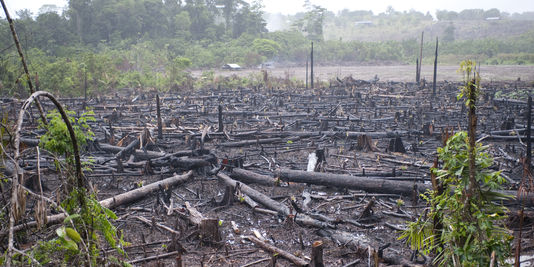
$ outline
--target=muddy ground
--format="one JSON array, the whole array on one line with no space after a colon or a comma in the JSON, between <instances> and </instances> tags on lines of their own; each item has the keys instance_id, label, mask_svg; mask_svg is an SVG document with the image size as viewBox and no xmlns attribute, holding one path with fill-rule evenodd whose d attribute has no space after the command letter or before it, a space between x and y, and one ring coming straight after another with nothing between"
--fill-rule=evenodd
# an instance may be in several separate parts
<instances>
[{"instance_id":1,"label":"muddy ground","mask_svg":"<svg viewBox=\"0 0 534 267\"><path fill-rule=\"evenodd\" d=\"M336 77L342 78L351 75L356 79L370 80L377 76L383 81L396 81L408 82L415 81L415 66L409 65L362 66L355 65L353 66L317 66L313 69L315 74L320 80L327 81ZM482 79L486 81L511 81L519 79L526 81L534 81L534 66L528 65L521 66L515 65L482 65L480 69ZM265 69L274 77L286 78L286 76L300 80L305 80L306 71L305 66L295 67L297 66L287 67L277 65L272 69ZM448 65L438 65L437 81L461 81L462 77L457 71L459 67ZM260 72L262 70L255 68L250 68L239 71L216 70L216 74L225 76L229 76L235 74L239 76L246 76ZM429 81L433 79L433 65L422 65L422 77ZM193 76L198 77L202 74L202 70L196 70L192 72Z\"/></svg>"},{"instance_id":2,"label":"muddy ground","mask_svg":"<svg viewBox=\"0 0 534 267\"><path fill-rule=\"evenodd\" d=\"M115 223L132 245L126 248L128 259L136 266L176 266L177 258L176 247L181 245L183 266L271 266L274 259L277 266L293 266L290 262L279 255L263 250L246 238L252 235L308 262L313 241L324 241L324 261L326 266L368 266L369 251L382 249L383 264L429 264L428 259L414 253L398 236L406 221L413 220L423 213L426 205L414 191L402 193L368 192L357 189L280 181L271 186L242 182L290 210L290 216L279 212L261 213L246 204L241 196L233 196L231 203L221 203L228 188L217 174L232 175L231 170L237 167L275 179L279 177L278 169L306 170L310 153L324 150L325 162L316 172L338 174L409 183L430 184L429 168L436 157L436 147L441 146L444 131L465 129L467 120L462 102L456 100L458 83L439 82L435 96L428 86L423 88L402 78L398 68L409 70L407 66L373 68L381 70L378 82L369 83L365 79L373 78L377 71L363 72L369 67L345 68L329 68L330 74L340 70L339 77L356 72L353 78L328 88L308 89L221 88L186 92L171 92L160 96L164 135L158 139L155 93L124 89L111 96L92 98L86 103L95 110L97 121L91 124L98 140L83 157L96 159L93 171L86 174L98 190L99 199L104 199L193 169L193 178L184 183L168 189L164 188L139 200L114 209L119 218ZM478 110L479 124L478 133L496 160L493 168L502 170L507 179L506 190L516 190L522 178L522 167L518 161L525 153L525 145L512 130L524 128L526 101L497 99L494 93L534 89L523 77L521 82L497 82L485 83ZM180 151L193 151L183 159L200 159L208 154L217 159L206 166L194 167L175 164L171 161L159 166L143 158L143 150L167 155ZM185 207L186 201L206 217L218 219L221 241L205 240L189 219L190 215ZM151 135L150 143L128 157L119 166L114 155L104 144L123 148L138 137L146 126ZM522 255L534 255L533 206L526 207L527 218L523 230ZM59 182L53 172L52 157L44 156L40 165L46 170L47 195L53 198ZM26 235L18 235L17 246L30 247L37 238L51 237L56 226L52 225L47 229L39 231L29 230ZM503 75L501 65L498 73L515 81L515 76L532 77L531 67L520 66ZM35 154L29 145L24 156L26 169L33 173ZM23 137L29 140L36 138L35 123L25 123ZM324 227L312 227L299 222L299 216L308 216L323 223ZM73 109L79 109L84 99L62 99L62 103ZM13 99L3 99L2 108L7 111L21 104ZM218 106L222 108L224 131L219 132ZM512 234L519 229L515 217L509 223ZM374 202L369 214L362 214L370 201ZM512 215L517 213L517 205L509 205ZM28 200L30 211L36 200ZM33 213L29 213L24 220L31 221ZM399 145L394 145L397 138L403 142ZM382 82L399 78L397 82ZM401 146L405 151L395 152Z\"/></svg>"}]
</instances>

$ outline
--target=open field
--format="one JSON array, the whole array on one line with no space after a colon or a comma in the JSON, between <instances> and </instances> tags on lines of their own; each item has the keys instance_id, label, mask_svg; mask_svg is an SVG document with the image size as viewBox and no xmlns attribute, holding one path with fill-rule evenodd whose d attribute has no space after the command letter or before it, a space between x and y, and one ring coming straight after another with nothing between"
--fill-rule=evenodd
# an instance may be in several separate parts
<instances>
[{"instance_id":1,"label":"open field","mask_svg":"<svg viewBox=\"0 0 534 267\"><path fill-rule=\"evenodd\" d=\"M322 80L328 80L337 76L340 78L351 75L356 79L371 80L377 75L381 81L398 81L409 82L415 80L415 66L411 65L394 65L392 66L318 66L314 68L315 76ZM519 78L524 81L534 81L534 66L528 65L481 65L481 76L483 81L505 81L516 80ZM305 80L306 71L305 67L278 67L273 69L268 70L271 76L284 78L287 74L291 78ZM444 66L438 65L438 73L437 77L438 81L457 81L461 80L461 76L457 71L459 66ZM245 76L260 72L260 69L245 69L241 71L233 71L217 70L216 74L227 76L235 74L239 76ZM422 68L422 77L428 81L432 81L433 70L433 66L425 64ZM201 75L202 71L193 71L193 75L197 77Z\"/></svg>"}]
</instances>

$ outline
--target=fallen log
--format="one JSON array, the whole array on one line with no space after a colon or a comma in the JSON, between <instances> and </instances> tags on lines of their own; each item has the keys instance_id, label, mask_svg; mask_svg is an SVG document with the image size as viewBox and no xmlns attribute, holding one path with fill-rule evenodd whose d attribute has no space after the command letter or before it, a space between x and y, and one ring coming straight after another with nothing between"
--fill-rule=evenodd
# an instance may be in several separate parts
<instances>
[{"instance_id":1,"label":"fallen log","mask_svg":"<svg viewBox=\"0 0 534 267\"><path fill-rule=\"evenodd\" d=\"M101 205L110 209L115 207L135 201L140 199L149 194L159 190L160 187L165 188L170 188L177 185L185 182L192 177L192 171L188 171L188 172L182 175L176 175L165 179L130 191L107 199L100 201Z\"/></svg>"},{"instance_id":2,"label":"fallen log","mask_svg":"<svg viewBox=\"0 0 534 267\"><path fill-rule=\"evenodd\" d=\"M233 168L232 172L230 175L230 177L245 183L255 183L268 186L274 186L276 183L276 179L273 178L269 176L260 174L250 171L239 168Z\"/></svg>"},{"instance_id":3,"label":"fallen log","mask_svg":"<svg viewBox=\"0 0 534 267\"><path fill-rule=\"evenodd\" d=\"M107 208L112 209L121 205L129 203L140 199L151 193L158 191L160 186L164 188L172 187L185 182L191 178L193 173L192 171L188 171L188 172L182 175L176 175L154 183L135 189L113 197L105 199L100 202L101 205ZM63 213L54 215L47 216L47 225L51 225L59 223L65 219L66 215ZM37 225L36 221L32 221L30 222L24 223L14 226L14 232L19 231L27 228L36 227ZM7 233L7 230L0 232L0 238L4 237Z\"/></svg>"},{"instance_id":4,"label":"fallen log","mask_svg":"<svg viewBox=\"0 0 534 267\"><path fill-rule=\"evenodd\" d=\"M219 144L218 146L227 147L235 147L248 146L258 144L267 144L271 143L280 142L282 141L282 138L265 138L267 139L248 140L232 142L227 142Z\"/></svg>"},{"instance_id":5,"label":"fallen log","mask_svg":"<svg viewBox=\"0 0 534 267\"><path fill-rule=\"evenodd\" d=\"M273 132L269 132L265 131L256 133L255 136L261 135L276 136L281 138L294 137L306 138L313 137L319 137L323 136L328 137L336 137L352 139L356 139L361 136L368 136L372 138L394 138L398 136L404 136L410 134L417 134L419 131L402 131L378 131L372 132L350 131L291 131Z\"/></svg>"},{"instance_id":6,"label":"fallen log","mask_svg":"<svg viewBox=\"0 0 534 267\"><path fill-rule=\"evenodd\" d=\"M181 251L175 251L167 253L161 254L160 254L148 257L138 259L127 262L130 264L134 264L147 261L157 260L162 259L182 253Z\"/></svg>"},{"instance_id":7,"label":"fallen log","mask_svg":"<svg viewBox=\"0 0 534 267\"><path fill-rule=\"evenodd\" d=\"M192 169L204 166L209 166L215 159L213 155L206 150L201 150L197 151L189 150L178 151L170 154L168 154L161 152L138 149L132 152L136 160L151 160L151 166L156 167L167 166L171 165L176 168L187 169ZM114 146L107 144L99 144L101 149L107 152L115 154L121 151L122 147ZM196 153L207 154L198 158L185 158L195 155ZM145 164L144 162L141 164Z\"/></svg>"},{"instance_id":8,"label":"fallen log","mask_svg":"<svg viewBox=\"0 0 534 267\"><path fill-rule=\"evenodd\" d=\"M348 247L358 251L365 250L370 246L370 242L365 235L359 235L357 236L351 233L343 231L336 231L332 230L320 229L317 233L319 236L329 238L333 241L339 245Z\"/></svg>"},{"instance_id":9,"label":"fallen log","mask_svg":"<svg viewBox=\"0 0 534 267\"><path fill-rule=\"evenodd\" d=\"M216 163L217 160L214 154L207 154L209 155L204 155L197 158L181 157L174 157L176 156L158 158L150 161L150 166L154 167L171 166L178 169L183 170L189 170L211 165ZM142 162L136 162L135 165L142 165L146 164L146 160Z\"/></svg>"},{"instance_id":10,"label":"fallen log","mask_svg":"<svg viewBox=\"0 0 534 267\"><path fill-rule=\"evenodd\" d=\"M311 172L283 169L278 169L275 173L281 180L289 182L309 183L314 184L359 190L363 190L367 192L406 195L404 196L412 195L414 186L413 182L379 179L372 179L364 177L325 173ZM420 183L416 183L419 190L423 192L432 187L429 185Z\"/></svg>"},{"instance_id":11,"label":"fallen log","mask_svg":"<svg viewBox=\"0 0 534 267\"><path fill-rule=\"evenodd\" d=\"M253 189L246 184L240 183L240 188L241 192L247 195L252 199L257 202L268 208L268 209L275 210L282 214L286 216L291 214L288 207ZM235 189L238 182L232 179L224 173L218 172L217 177L227 185L228 185Z\"/></svg>"},{"instance_id":12,"label":"fallen log","mask_svg":"<svg viewBox=\"0 0 534 267\"><path fill-rule=\"evenodd\" d=\"M156 226L171 233L172 234L179 235L180 233L173 229L160 223L155 223L155 227ZM153 226L153 223L149 220L141 216L134 216L134 218L135 218L146 224L150 226Z\"/></svg>"},{"instance_id":13,"label":"fallen log","mask_svg":"<svg viewBox=\"0 0 534 267\"><path fill-rule=\"evenodd\" d=\"M117 160L120 160L125 158L126 157L134 151L140 144L140 139L144 138L142 133L141 135L125 147L123 148L118 152L117 152L115 156Z\"/></svg>"},{"instance_id":14,"label":"fallen log","mask_svg":"<svg viewBox=\"0 0 534 267\"><path fill-rule=\"evenodd\" d=\"M519 135L486 135L482 137L486 140L503 141L519 141L517 140L526 141L527 139L527 137L522 135L518 136ZM530 138L531 141L534 140L534 136Z\"/></svg>"},{"instance_id":15,"label":"fallen log","mask_svg":"<svg viewBox=\"0 0 534 267\"><path fill-rule=\"evenodd\" d=\"M287 217L287 216L292 215L291 210L285 205L279 202L274 200L267 196L253 189L246 184L240 183L240 189L242 193L249 196L250 198L268 208L269 209L277 211L280 214ZM325 227L335 228L331 225L314 219L304 214L299 214L295 217L295 221L304 225L316 227L321 228L327 228ZM217 176L221 181L235 189L238 182L232 179L223 173L219 172Z\"/></svg>"},{"instance_id":16,"label":"fallen log","mask_svg":"<svg viewBox=\"0 0 534 267\"><path fill-rule=\"evenodd\" d=\"M132 152L136 159L141 160L145 160L163 157L167 154L166 153L154 151L137 149L133 151ZM104 151L115 154L119 153L123 148L124 147L115 146L104 143L99 143L99 147Z\"/></svg>"},{"instance_id":17,"label":"fallen log","mask_svg":"<svg viewBox=\"0 0 534 267\"><path fill-rule=\"evenodd\" d=\"M327 186L352 189L357 190L361 190L372 193L399 194L397 195L411 196L413 192L414 182L380 179L370 179L366 177L361 177L337 174L310 172L285 169L280 169L274 172L281 180L289 182L308 183ZM506 204L518 204L521 202L526 206L534 206L534 193L522 194L519 198L502 199ZM432 187L430 184L416 183L419 192L424 192ZM518 191L506 190L502 190L497 193L512 196L516 196Z\"/></svg>"}]
</instances>

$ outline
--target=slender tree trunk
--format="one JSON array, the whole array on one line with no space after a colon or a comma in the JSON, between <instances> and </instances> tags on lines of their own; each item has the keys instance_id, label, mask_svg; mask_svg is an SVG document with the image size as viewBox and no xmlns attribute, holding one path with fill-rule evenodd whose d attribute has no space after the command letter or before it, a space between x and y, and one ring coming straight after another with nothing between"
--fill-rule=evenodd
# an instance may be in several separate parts
<instances>
[{"instance_id":1,"label":"slender tree trunk","mask_svg":"<svg viewBox=\"0 0 534 267\"><path fill-rule=\"evenodd\" d=\"M418 85L419 81L419 58L417 58L416 61L416 82Z\"/></svg>"},{"instance_id":2,"label":"slender tree trunk","mask_svg":"<svg viewBox=\"0 0 534 267\"><path fill-rule=\"evenodd\" d=\"M433 82L433 95L435 95L436 91L437 72L437 68L438 50L438 37L436 37L435 55L434 65Z\"/></svg>"},{"instance_id":3,"label":"slender tree trunk","mask_svg":"<svg viewBox=\"0 0 534 267\"><path fill-rule=\"evenodd\" d=\"M307 56L306 61L306 73L305 84L307 90L308 88L308 62L309 58Z\"/></svg>"},{"instance_id":4,"label":"slender tree trunk","mask_svg":"<svg viewBox=\"0 0 534 267\"><path fill-rule=\"evenodd\" d=\"M531 117L532 101L532 97L530 95L528 98L527 108L528 106L527 113L527 125L526 132L527 142L526 161L529 170L530 170L531 164L531 159L532 155L531 150L531 126L532 122Z\"/></svg>"},{"instance_id":5,"label":"slender tree trunk","mask_svg":"<svg viewBox=\"0 0 534 267\"><path fill-rule=\"evenodd\" d=\"M157 119L158 135L158 139L160 140L164 139L163 138L162 121L160 107L160 101L159 94L156 95L157 109Z\"/></svg>"},{"instance_id":6,"label":"slender tree trunk","mask_svg":"<svg viewBox=\"0 0 534 267\"><path fill-rule=\"evenodd\" d=\"M421 35L420 51L419 56L419 63L417 73L417 83L419 84L421 77L421 69L422 65L423 49L424 31L423 31Z\"/></svg>"},{"instance_id":7,"label":"slender tree trunk","mask_svg":"<svg viewBox=\"0 0 534 267\"><path fill-rule=\"evenodd\" d=\"M19 41L17 33L16 34L14 23L10 16L6 6L4 0L0 0L3 9L9 24L15 44L23 66L28 84L30 89L30 93L33 94L35 91L33 87L33 86L28 68L23 53L22 48ZM40 114L41 119L46 126L47 124L46 117L45 117L43 109L38 99L35 102Z\"/></svg>"},{"instance_id":8,"label":"slender tree trunk","mask_svg":"<svg viewBox=\"0 0 534 267\"><path fill-rule=\"evenodd\" d=\"M468 148L469 160L469 179L470 181L468 197L472 197L475 192L475 188L477 187L476 178L476 167L475 163L476 129L477 125L476 106L476 102L477 98L476 95L477 87L476 78L473 78L472 81L468 82L468 91L469 107L468 116L469 120L468 139L469 144Z\"/></svg>"},{"instance_id":9,"label":"slender tree trunk","mask_svg":"<svg viewBox=\"0 0 534 267\"><path fill-rule=\"evenodd\" d=\"M219 105L218 108L218 132L223 132L224 130L223 114L223 110L222 105Z\"/></svg>"},{"instance_id":10,"label":"slender tree trunk","mask_svg":"<svg viewBox=\"0 0 534 267\"><path fill-rule=\"evenodd\" d=\"M87 100L87 70L85 66L84 68L84 99L83 106L84 110L86 108Z\"/></svg>"},{"instance_id":11,"label":"slender tree trunk","mask_svg":"<svg viewBox=\"0 0 534 267\"><path fill-rule=\"evenodd\" d=\"M314 86L314 58L313 51L314 53L313 48L313 42L311 42L311 66L310 70L311 74L310 72L311 78L310 76L311 80L311 87L313 90Z\"/></svg>"}]
</instances>

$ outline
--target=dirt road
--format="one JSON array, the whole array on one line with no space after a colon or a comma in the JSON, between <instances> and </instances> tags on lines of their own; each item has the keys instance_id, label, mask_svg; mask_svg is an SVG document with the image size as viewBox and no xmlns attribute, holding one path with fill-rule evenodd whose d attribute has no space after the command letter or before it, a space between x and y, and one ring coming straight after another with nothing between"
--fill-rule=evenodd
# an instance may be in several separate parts
<instances>
[{"instance_id":1,"label":"dirt road","mask_svg":"<svg viewBox=\"0 0 534 267\"><path fill-rule=\"evenodd\" d=\"M415 66L411 65L396 65L394 66L319 66L314 69L315 76L322 80L327 80L331 78L340 77L351 75L356 79L362 79L367 80L372 79L377 75L381 81L411 81L415 80ZM481 65L481 74L483 81L500 80L515 80L519 78L524 81L534 81L534 66L514 65ZM301 80L305 80L306 71L305 67L277 67L279 68L269 69L270 76L283 77L287 75L291 78L296 78ZM457 81L462 79L462 75L457 72L459 66L438 66L438 81L446 80L451 81ZM235 71L217 70L216 75L229 76L235 74L242 76L247 76L251 74L260 72L260 69L245 69L240 71ZM432 81L433 70L433 66L425 64L422 68L422 77L428 81ZM199 77L203 71L197 70L192 72L195 77Z\"/></svg>"}]
</instances>

